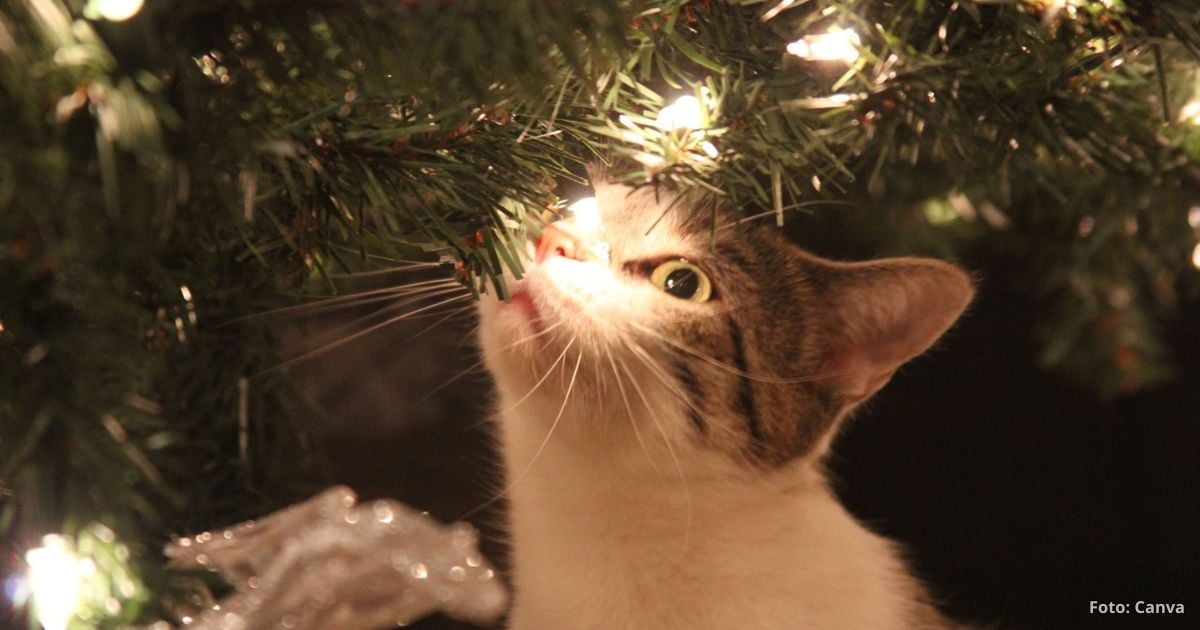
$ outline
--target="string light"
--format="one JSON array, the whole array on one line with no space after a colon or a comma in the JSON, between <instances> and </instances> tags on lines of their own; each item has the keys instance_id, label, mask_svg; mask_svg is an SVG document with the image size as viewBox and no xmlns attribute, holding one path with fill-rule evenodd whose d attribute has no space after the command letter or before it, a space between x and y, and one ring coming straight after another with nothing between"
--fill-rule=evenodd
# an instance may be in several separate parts
<instances>
[{"instance_id":1,"label":"string light","mask_svg":"<svg viewBox=\"0 0 1200 630\"><path fill-rule=\"evenodd\" d=\"M143 8L144 0L94 0L90 8L94 8L95 13L107 20L117 22L124 21L134 16Z\"/></svg>"},{"instance_id":2,"label":"string light","mask_svg":"<svg viewBox=\"0 0 1200 630\"><path fill-rule=\"evenodd\" d=\"M809 61L840 61L849 65L857 61L860 55L861 39L855 31L834 26L825 33L814 35L808 35L789 44L786 49L788 53Z\"/></svg>"},{"instance_id":3,"label":"string light","mask_svg":"<svg viewBox=\"0 0 1200 630\"><path fill-rule=\"evenodd\" d=\"M90 572L94 572L94 566L90 560L80 560L75 554L69 541L59 535L46 535L42 541L42 546L28 551L25 556L28 567L28 587L32 597L34 615L46 630L65 630L79 604L80 587L84 577Z\"/></svg>"},{"instance_id":4,"label":"string light","mask_svg":"<svg viewBox=\"0 0 1200 630\"><path fill-rule=\"evenodd\" d=\"M607 264L610 259L610 248L608 242L603 239L600 214L596 197L585 197L571 204L567 209L572 215L576 235L580 238L579 243L583 246L582 251L588 253L583 259L592 260L597 260Z\"/></svg>"},{"instance_id":5,"label":"string light","mask_svg":"<svg viewBox=\"0 0 1200 630\"><path fill-rule=\"evenodd\" d=\"M1034 3L1035 5L1040 3L1043 11L1045 11L1044 20L1047 23L1054 22L1060 12L1065 11L1072 20L1077 17L1079 8L1083 6L1082 0L1041 0Z\"/></svg>"},{"instance_id":6,"label":"string light","mask_svg":"<svg viewBox=\"0 0 1200 630\"><path fill-rule=\"evenodd\" d=\"M660 129L666 131L672 131L684 129L700 129L704 127L704 118L702 105L699 99L692 95L684 95L675 100L672 104L661 109L656 118L655 125Z\"/></svg>"},{"instance_id":7,"label":"string light","mask_svg":"<svg viewBox=\"0 0 1200 630\"><path fill-rule=\"evenodd\" d=\"M568 209L572 214L575 223L579 230L587 234L591 234L599 231L601 221L597 201L595 197L585 197L571 204Z\"/></svg>"},{"instance_id":8,"label":"string light","mask_svg":"<svg viewBox=\"0 0 1200 630\"><path fill-rule=\"evenodd\" d=\"M1190 102L1183 106L1179 114L1179 121L1182 123L1200 126L1200 97Z\"/></svg>"}]
</instances>

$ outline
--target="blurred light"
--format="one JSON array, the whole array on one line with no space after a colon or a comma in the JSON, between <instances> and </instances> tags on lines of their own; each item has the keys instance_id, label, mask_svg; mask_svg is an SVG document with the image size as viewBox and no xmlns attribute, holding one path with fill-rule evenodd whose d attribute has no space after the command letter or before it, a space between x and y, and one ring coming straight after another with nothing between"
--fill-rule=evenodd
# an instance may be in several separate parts
<instances>
[{"instance_id":1,"label":"blurred light","mask_svg":"<svg viewBox=\"0 0 1200 630\"><path fill-rule=\"evenodd\" d=\"M925 218L930 224L937 225L946 225L957 220L961 217L953 205L947 199L930 199L924 204L923 211Z\"/></svg>"},{"instance_id":2,"label":"blurred light","mask_svg":"<svg viewBox=\"0 0 1200 630\"><path fill-rule=\"evenodd\" d=\"M785 102L785 105L805 109L824 109L840 107L855 102L863 100L865 96L861 94L838 93L823 97L813 97L790 100Z\"/></svg>"},{"instance_id":3,"label":"blurred light","mask_svg":"<svg viewBox=\"0 0 1200 630\"><path fill-rule=\"evenodd\" d=\"M809 61L840 61L851 64L859 58L860 54L861 39L855 31L834 26L827 33L806 36L789 44L786 49L788 53Z\"/></svg>"},{"instance_id":4,"label":"blurred light","mask_svg":"<svg viewBox=\"0 0 1200 630\"><path fill-rule=\"evenodd\" d=\"M660 167L666 163L666 159L661 156L644 152L639 152L634 156L637 161L650 168L655 169Z\"/></svg>"},{"instance_id":5,"label":"blurred light","mask_svg":"<svg viewBox=\"0 0 1200 630\"><path fill-rule=\"evenodd\" d=\"M1085 216L1080 221L1078 225L1078 232L1081 237L1086 237L1091 234L1095 227L1095 219L1091 216Z\"/></svg>"},{"instance_id":6,"label":"blurred light","mask_svg":"<svg viewBox=\"0 0 1200 630\"><path fill-rule=\"evenodd\" d=\"M1200 97L1184 105L1179 114L1179 121L1183 123L1200 126Z\"/></svg>"},{"instance_id":7,"label":"blurred light","mask_svg":"<svg viewBox=\"0 0 1200 630\"><path fill-rule=\"evenodd\" d=\"M1054 19L1060 11L1065 10L1070 18L1074 18L1078 15L1078 11L1085 3L1081 0L1042 0L1046 11L1045 19L1048 21Z\"/></svg>"},{"instance_id":8,"label":"blurred light","mask_svg":"<svg viewBox=\"0 0 1200 630\"><path fill-rule=\"evenodd\" d=\"M663 108L659 112L655 123L658 128L665 131L671 131L683 129L701 129L704 125L703 111L699 99L692 95L685 95L680 97L670 105Z\"/></svg>"},{"instance_id":9,"label":"blurred light","mask_svg":"<svg viewBox=\"0 0 1200 630\"><path fill-rule=\"evenodd\" d=\"M12 574L5 579L4 584L4 593L6 598L11 604L15 608L24 606L29 596L28 587L28 582L24 576L17 574Z\"/></svg>"},{"instance_id":10,"label":"blurred light","mask_svg":"<svg viewBox=\"0 0 1200 630\"><path fill-rule=\"evenodd\" d=\"M58 535L48 535L43 538L41 547L29 550L25 556L28 567L28 587L32 597L34 615L46 630L65 630L78 605L81 582L88 567L76 557L68 540Z\"/></svg>"},{"instance_id":11,"label":"blurred light","mask_svg":"<svg viewBox=\"0 0 1200 630\"><path fill-rule=\"evenodd\" d=\"M762 15L761 20L763 21L767 21L773 18L781 12L789 8L795 4L797 0L781 0L779 3Z\"/></svg>"},{"instance_id":12,"label":"blurred light","mask_svg":"<svg viewBox=\"0 0 1200 630\"><path fill-rule=\"evenodd\" d=\"M582 232L589 234L598 232L601 222L596 197L586 197L571 204L567 209L572 213L575 224Z\"/></svg>"},{"instance_id":13,"label":"blurred light","mask_svg":"<svg viewBox=\"0 0 1200 630\"><path fill-rule=\"evenodd\" d=\"M1192 255L1192 263L1195 268L1200 269L1200 243L1198 243L1193 250Z\"/></svg>"},{"instance_id":14,"label":"blurred light","mask_svg":"<svg viewBox=\"0 0 1200 630\"><path fill-rule=\"evenodd\" d=\"M116 22L127 20L137 14L142 8L144 4L144 0L95 0L95 7L100 16L108 20Z\"/></svg>"},{"instance_id":15,"label":"blurred light","mask_svg":"<svg viewBox=\"0 0 1200 630\"><path fill-rule=\"evenodd\" d=\"M1200 228L1200 205L1190 207L1188 214L1188 222L1190 227L1195 228ZM2 332L3 328L0 324L0 332Z\"/></svg>"}]
</instances>

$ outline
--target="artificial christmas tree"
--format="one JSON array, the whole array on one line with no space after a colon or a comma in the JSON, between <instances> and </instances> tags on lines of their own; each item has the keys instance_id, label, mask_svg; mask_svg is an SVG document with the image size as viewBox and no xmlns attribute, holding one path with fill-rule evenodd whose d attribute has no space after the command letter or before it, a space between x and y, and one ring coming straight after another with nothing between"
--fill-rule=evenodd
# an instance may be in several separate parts
<instances>
[{"instance_id":1,"label":"artificial christmas tree","mask_svg":"<svg viewBox=\"0 0 1200 630\"><path fill-rule=\"evenodd\" d=\"M573 200L586 163L604 160L624 182L704 188L745 210L745 220L841 222L880 253L926 251L951 257L982 249L1021 260L1039 298L1035 335L1044 368L1110 398L1169 382L1174 364L1161 330L1195 297L1200 161L1200 15L1192 0L1015 0L1010 2L906 0L514 2L189 0L22 0L0 8L0 495L0 525L15 557L50 533L107 560L94 562L115 586L72 612L82 624L109 625L171 617L176 591L191 582L165 567L159 551L171 535L201 531L263 514L309 493L296 471L309 451L289 367L308 353L283 355L278 344L280 314L380 306L333 337L335 343L371 334L398 317L449 316L482 291L506 295L502 269L519 274L525 238ZM426 284L364 289L372 274L404 267Z\"/></svg>"}]
</instances>

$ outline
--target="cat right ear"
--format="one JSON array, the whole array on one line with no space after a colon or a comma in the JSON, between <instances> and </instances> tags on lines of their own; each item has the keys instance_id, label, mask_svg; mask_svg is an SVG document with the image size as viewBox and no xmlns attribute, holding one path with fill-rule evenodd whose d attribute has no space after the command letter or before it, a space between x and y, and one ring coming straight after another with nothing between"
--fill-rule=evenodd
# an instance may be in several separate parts
<instances>
[{"instance_id":1,"label":"cat right ear","mask_svg":"<svg viewBox=\"0 0 1200 630\"><path fill-rule=\"evenodd\" d=\"M845 407L857 404L882 388L901 365L925 351L953 324L965 309L974 294L969 275L956 266L932 259L897 258L863 263L837 263L822 260L818 272L813 274L821 297L822 321L821 325L822 373L829 374Z\"/></svg>"}]
</instances>

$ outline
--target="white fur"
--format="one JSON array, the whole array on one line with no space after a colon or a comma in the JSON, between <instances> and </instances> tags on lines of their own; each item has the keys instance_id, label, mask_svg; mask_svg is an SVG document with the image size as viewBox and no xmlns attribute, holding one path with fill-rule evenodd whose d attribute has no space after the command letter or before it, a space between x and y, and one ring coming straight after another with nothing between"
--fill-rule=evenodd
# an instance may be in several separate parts
<instances>
[{"instance_id":1,"label":"white fur","mask_svg":"<svg viewBox=\"0 0 1200 630\"><path fill-rule=\"evenodd\" d=\"M568 351L555 366L546 365L560 352L538 358L551 377L529 396L539 372L514 369L509 362L546 352L535 348L515 353L511 342L529 334L514 333L512 307L492 302L484 307L484 350L498 382L502 448L508 473L515 596L510 625L514 630L569 629L703 629L707 628L870 629L909 628L916 588L890 544L859 525L831 495L816 463L805 457L766 475L708 451L683 436L689 426L682 407L643 369L622 381L631 406L614 405L614 383L596 384L607 373L591 360ZM578 360L573 396L562 403Z\"/></svg>"}]
</instances>

